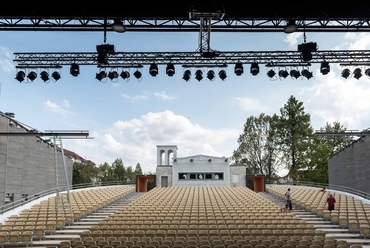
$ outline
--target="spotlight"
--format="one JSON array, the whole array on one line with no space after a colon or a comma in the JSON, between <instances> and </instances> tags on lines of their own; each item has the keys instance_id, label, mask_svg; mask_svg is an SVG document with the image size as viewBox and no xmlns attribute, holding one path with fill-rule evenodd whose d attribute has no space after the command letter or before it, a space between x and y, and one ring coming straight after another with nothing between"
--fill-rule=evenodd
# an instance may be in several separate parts
<instances>
[{"instance_id":1,"label":"spotlight","mask_svg":"<svg viewBox=\"0 0 370 248\"><path fill-rule=\"evenodd\" d=\"M183 75L183 78L182 79L188 82L190 80L191 76L191 71L190 70L186 70Z\"/></svg>"},{"instance_id":2,"label":"spotlight","mask_svg":"<svg viewBox=\"0 0 370 248\"><path fill-rule=\"evenodd\" d=\"M133 75L136 77L134 78L140 79L142 77L142 73L138 70L136 70Z\"/></svg>"},{"instance_id":3,"label":"spotlight","mask_svg":"<svg viewBox=\"0 0 370 248\"><path fill-rule=\"evenodd\" d=\"M369 68L365 70L365 75L368 77L370 77L370 68Z\"/></svg>"},{"instance_id":4,"label":"spotlight","mask_svg":"<svg viewBox=\"0 0 370 248\"><path fill-rule=\"evenodd\" d=\"M355 77L358 81L362 76L362 70L360 68L356 68L353 73L354 75L354 79Z\"/></svg>"},{"instance_id":5,"label":"spotlight","mask_svg":"<svg viewBox=\"0 0 370 248\"><path fill-rule=\"evenodd\" d=\"M307 77L305 78L309 79L313 77L313 73L311 72L307 69L303 69L301 72L302 76Z\"/></svg>"},{"instance_id":6,"label":"spotlight","mask_svg":"<svg viewBox=\"0 0 370 248\"><path fill-rule=\"evenodd\" d=\"M287 24L284 28L284 32L288 34L296 32L298 30L298 26L296 25L295 20L289 20Z\"/></svg>"},{"instance_id":7,"label":"spotlight","mask_svg":"<svg viewBox=\"0 0 370 248\"><path fill-rule=\"evenodd\" d=\"M96 74L96 79L100 81L102 81L105 77L106 79L107 75L105 71L100 71L100 72Z\"/></svg>"},{"instance_id":8,"label":"spotlight","mask_svg":"<svg viewBox=\"0 0 370 248\"><path fill-rule=\"evenodd\" d=\"M195 78L199 81L201 81L203 78L203 73L199 68L195 73Z\"/></svg>"},{"instance_id":9,"label":"spotlight","mask_svg":"<svg viewBox=\"0 0 370 248\"><path fill-rule=\"evenodd\" d=\"M300 72L294 69L290 71L290 76L296 79L300 77L301 76Z\"/></svg>"},{"instance_id":10,"label":"spotlight","mask_svg":"<svg viewBox=\"0 0 370 248\"><path fill-rule=\"evenodd\" d=\"M70 74L75 77L77 77L80 73L79 65L74 63L72 64L71 65L70 70Z\"/></svg>"},{"instance_id":11,"label":"spotlight","mask_svg":"<svg viewBox=\"0 0 370 248\"><path fill-rule=\"evenodd\" d=\"M259 72L259 67L258 63L253 63L251 64L250 73L254 76L256 76Z\"/></svg>"},{"instance_id":12,"label":"spotlight","mask_svg":"<svg viewBox=\"0 0 370 248\"><path fill-rule=\"evenodd\" d=\"M274 70L270 69L267 73L268 77L273 78L276 74Z\"/></svg>"},{"instance_id":13,"label":"spotlight","mask_svg":"<svg viewBox=\"0 0 370 248\"><path fill-rule=\"evenodd\" d=\"M350 71L347 67L347 69L344 69L341 74L342 77L346 79L350 76Z\"/></svg>"},{"instance_id":14,"label":"spotlight","mask_svg":"<svg viewBox=\"0 0 370 248\"><path fill-rule=\"evenodd\" d=\"M121 19L114 19L114 22L111 27L112 29L113 30L119 33L122 33L126 31L126 28Z\"/></svg>"},{"instance_id":15,"label":"spotlight","mask_svg":"<svg viewBox=\"0 0 370 248\"><path fill-rule=\"evenodd\" d=\"M286 77L290 74L286 71L288 70L280 70L279 73L279 77L287 78Z\"/></svg>"},{"instance_id":16,"label":"spotlight","mask_svg":"<svg viewBox=\"0 0 370 248\"><path fill-rule=\"evenodd\" d=\"M158 75L158 68L157 64L153 63L152 65L151 63L149 70L149 74L154 77Z\"/></svg>"},{"instance_id":17,"label":"spotlight","mask_svg":"<svg viewBox=\"0 0 370 248\"><path fill-rule=\"evenodd\" d=\"M15 79L21 83L23 80L24 82L25 76L25 72L23 71L18 71L16 75L16 78Z\"/></svg>"},{"instance_id":18,"label":"spotlight","mask_svg":"<svg viewBox=\"0 0 370 248\"><path fill-rule=\"evenodd\" d=\"M111 80L117 79L118 77L119 76L117 71L110 71L108 74L108 78Z\"/></svg>"},{"instance_id":19,"label":"spotlight","mask_svg":"<svg viewBox=\"0 0 370 248\"><path fill-rule=\"evenodd\" d=\"M130 73L127 71L122 71L120 75L122 79L125 79L123 80L128 79L130 78Z\"/></svg>"},{"instance_id":20,"label":"spotlight","mask_svg":"<svg viewBox=\"0 0 370 248\"><path fill-rule=\"evenodd\" d=\"M215 77L215 72L213 70L210 70L209 72L208 70L207 77L211 82Z\"/></svg>"},{"instance_id":21,"label":"spotlight","mask_svg":"<svg viewBox=\"0 0 370 248\"><path fill-rule=\"evenodd\" d=\"M220 70L218 74L221 80L224 81L226 78L227 77L226 72L225 70L221 70L221 72Z\"/></svg>"},{"instance_id":22,"label":"spotlight","mask_svg":"<svg viewBox=\"0 0 370 248\"><path fill-rule=\"evenodd\" d=\"M320 71L322 74L323 75L327 75L330 71L330 67L328 62L322 62L320 67Z\"/></svg>"},{"instance_id":23,"label":"spotlight","mask_svg":"<svg viewBox=\"0 0 370 248\"><path fill-rule=\"evenodd\" d=\"M166 74L171 77L175 74L175 69L173 64L172 63L168 63L166 69Z\"/></svg>"},{"instance_id":24,"label":"spotlight","mask_svg":"<svg viewBox=\"0 0 370 248\"><path fill-rule=\"evenodd\" d=\"M30 72L27 76L28 79L32 81L34 81L37 77L37 76L36 72L32 72L34 71Z\"/></svg>"},{"instance_id":25,"label":"spotlight","mask_svg":"<svg viewBox=\"0 0 370 248\"><path fill-rule=\"evenodd\" d=\"M40 74L40 78L45 82L49 80L50 80L48 72L44 71L43 70Z\"/></svg>"},{"instance_id":26,"label":"spotlight","mask_svg":"<svg viewBox=\"0 0 370 248\"><path fill-rule=\"evenodd\" d=\"M61 77L60 73L56 71L54 71L51 76L55 81L59 80Z\"/></svg>"},{"instance_id":27,"label":"spotlight","mask_svg":"<svg viewBox=\"0 0 370 248\"><path fill-rule=\"evenodd\" d=\"M242 75L244 71L242 63L236 63L234 70L234 73L238 76Z\"/></svg>"}]
</instances>

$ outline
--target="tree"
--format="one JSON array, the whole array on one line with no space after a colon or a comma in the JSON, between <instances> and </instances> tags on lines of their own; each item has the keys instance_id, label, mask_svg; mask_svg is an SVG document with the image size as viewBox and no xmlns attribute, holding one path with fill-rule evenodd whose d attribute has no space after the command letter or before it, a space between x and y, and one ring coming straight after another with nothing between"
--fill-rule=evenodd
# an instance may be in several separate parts
<instances>
[{"instance_id":1,"label":"tree","mask_svg":"<svg viewBox=\"0 0 370 248\"><path fill-rule=\"evenodd\" d=\"M280 117L276 129L278 132L276 143L279 147L279 149L283 156L282 157L288 167L289 173L288 175L294 180L298 180L298 169L306 169L308 165L309 159L307 150L310 148L311 140L313 136L313 128L311 127L310 116L304 109L303 102L299 101L292 95L280 110Z\"/></svg>"},{"instance_id":2,"label":"tree","mask_svg":"<svg viewBox=\"0 0 370 248\"><path fill-rule=\"evenodd\" d=\"M232 160L233 165L245 165L247 168L247 173L254 174L265 174L269 180L278 168L279 160L277 156L278 153L274 142L277 131L273 128L277 126L272 122L276 122L278 119L276 115L272 117L263 113L256 117L252 116L246 119L243 132L238 139L239 147L233 153Z\"/></svg>"},{"instance_id":3,"label":"tree","mask_svg":"<svg viewBox=\"0 0 370 248\"><path fill-rule=\"evenodd\" d=\"M345 147L352 143L352 139L350 136L336 135L329 135L325 136L320 136L316 137L320 140L320 142L330 148L330 156L331 156L335 154ZM338 134L346 131L347 129L337 121L334 121L332 125L331 124L327 122L325 126L325 127L320 128L319 132L329 132L333 133L337 132Z\"/></svg>"},{"instance_id":4,"label":"tree","mask_svg":"<svg viewBox=\"0 0 370 248\"><path fill-rule=\"evenodd\" d=\"M105 163L100 165L99 168L101 174L100 175L100 179L102 182L113 181L114 181L115 178L114 177L112 168L106 161Z\"/></svg>"},{"instance_id":5,"label":"tree","mask_svg":"<svg viewBox=\"0 0 370 248\"><path fill-rule=\"evenodd\" d=\"M135 169L134 173L136 174L134 175L142 175L143 174L142 169L140 163L137 163Z\"/></svg>"},{"instance_id":6,"label":"tree","mask_svg":"<svg viewBox=\"0 0 370 248\"><path fill-rule=\"evenodd\" d=\"M123 161L122 160L117 158L112 164L112 169L114 181L124 181L125 177L126 177L126 173Z\"/></svg>"},{"instance_id":7,"label":"tree","mask_svg":"<svg viewBox=\"0 0 370 248\"><path fill-rule=\"evenodd\" d=\"M94 163L90 162L92 161L88 161L86 162L75 162L73 166L73 179L72 184L74 185L76 184L91 183L96 181L98 176L98 172L97 168Z\"/></svg>"}]
</instances>

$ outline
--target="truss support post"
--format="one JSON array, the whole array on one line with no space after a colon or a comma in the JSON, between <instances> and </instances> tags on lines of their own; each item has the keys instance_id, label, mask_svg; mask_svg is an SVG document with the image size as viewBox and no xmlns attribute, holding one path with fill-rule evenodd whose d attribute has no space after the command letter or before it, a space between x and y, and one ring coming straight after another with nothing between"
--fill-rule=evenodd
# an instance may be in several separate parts
<instances>
[{"instance_id":1,"label":"truss support post","mask_svg":"<svg viewBox=\"0 0 370 248\"><path fill-rule=\"evenodd\" d=\"M203 53L206 52L210 52L211 50L210 45L211 27L211 18L200 17L200 23L199 42L199 46L197 52Z\"/></svg>"}]
</instances>

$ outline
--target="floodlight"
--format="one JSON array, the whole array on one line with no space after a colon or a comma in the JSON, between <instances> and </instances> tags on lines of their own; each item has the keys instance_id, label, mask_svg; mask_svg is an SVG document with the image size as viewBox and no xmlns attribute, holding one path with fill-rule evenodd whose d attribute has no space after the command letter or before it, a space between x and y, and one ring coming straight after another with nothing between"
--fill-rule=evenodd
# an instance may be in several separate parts
<instances>
[{"instance_id":1,"label":"floodlight","mask_svg":"<svg viewBox=\"0 0 370 248\"><path fill-rule=\"evenodd\" d=\"M365 75L368 77L370 77L370 68L369 68L365 70Z\"/></svg>"},{"instance_id":2,"label":"floodlight","mask_svg":"<svg viewBox=\"0 0 370 248\"><path fill-rule=\"evenodd\" d=\"M195 73L195 78L199 81L201 81L203 78L203 73L199 68Z\"/></svg>"},{"instance_id":3,"label":"floodlight","mask_svg":"<svg viewBox=\"0 0 370 248\"><path fill-rule=\"evenodd\" d=\"M126 31L126 28L121 19L114 19L114 22L111 27L112 29L113 30L119 33L122 33Z\"/></svg>"},{"instance_id":4,"label":"floodlight","mask_svg":"<svg viewBox=\"0 0 370 248\"><path fill-rule=\"evenodd\" d=\"M330 66L328 62L322 62L320 67L320 71L322 75L327 75L330 71Z\"/></svg>"},{"instance_id":5,"label":"floodlight","mask_svg":"<svg viewBox=\"0 0 370 248\"><path fill-rule=\"evenodd\" d=\"M259 71L259 67L258 63L254 63L256 62L252 63L250 69L250 73L254 76L258 75Z\"/></svg>"},{"instance_id":6,"label":"floodlight","mask_svg":"<svg viewBox=\"0 0 370 248\"><path fill-rule=\"evenodd\" d=\"M32 81L34 81L37 77L37 76L36 72L31 71L27 76L28 79Z\"/></svg>"},{"instance_id":7,"label":"floodlight","mask_svg":"<svg viewBox=\"0 0 370 248\"><path fill-rule=\"evenodd\" d=\"M158 68L157 64L153 63L152 65L151 63L149 70L149 74L154 77L158 75Z\"/></svg>"},{"instance_id":8,"label":"floodlight","mask_svg":"<svg viewBox=\"0 0 370 248\"><path fill-rule=\"evenodd\" d=\"M341 74L342 77L346 79L349 77L351 72L349 72L351 71L347 68L343 70Z\"/></svg>"},{"instance_id":9,"label":"floodlight","mask_svg":"<svg viewBox=\"0 0 370 248\"><path fill-rule=\"evenodd\" d=\"M60 73L56 71L54 71L51 76L55 81L59 80L61 77Z\"/></svg>"},{"instance_id":10,"label":"floodlight","mask_svg":"<svg viewBox=\"0 0 370 248\"><path fill-rule=\"evenodd\" d=\"M307 69L303 69L301 72L302 76L307 77L305 78L309 79L313 77L313 73L311 72Z\"/></svg>"},{"instance_id":11,"label":"floodlight","mask_svg":"<svg viewBox=\"0 0 370 248\"><path fill-rule=\"evenodd\" d=\"M110 71L108 74L108 78L111 80L117 79L118 77L119 76L117 71Z\"/></svg>"},{"instance_id":12,"label":"floodlight","mask_svg":"<svg viewBox=\"0 0 370 248\"><path fill-rule=\"evenodd\" d=\"M80 69L78 64L74 63L72 64L71 65L70 70L70 74L75 77L77 77L80 73Z\"/></svg>"},{"instance_id":13,"label":"floodlight","mask_svg":"<svg viewBox=\"0 0 370 248\"><path fill-rule=\"evenodd\" d=\"M288 34L296 32L298 30L298 26L296 24L295 20L290 20L286 23L288 24L284 27L284 32Z\"/></svg>"},{"instance_id":14,"label":"floodlight","mask_svg":"<svg viewBox=\"0 0 370 248\"><path fill-rule=\"evenodd\" d=\"M186 70L183 75L183 78L182 79L188 82L190 80L191 76L191 71L190 70Z\"/></svg>"},{"instance_id":15,"label":"floodlight","mask_svg":"<svg viewBox=\"0 0 370 248\"><path fill-rule=\"evenodd\" d=\"M244 71L242 63L238 63L240 62L236 63L234 70L234 73L238 76L242 75Z\"/></svg>"},{"instance_id":16,"label":"floodlight","mask_svg":"<svg viewBox=\"0 0 370 248\"><path fill-rule=\"evenodd\" d=\"M213 81L215 77L215 72L213 70L209 70L207 74L207 78L211 81Z\"/></svg>"},{"instance_id":17,"label":"floodlight","mask_svg":"<svg viewBox=\"0 0 370 248\"><path fill-rule=\"evenodd\" d=\"M281 77L286 78L289 74L287 70L280 70L279 73L279 77Z\"/></svg>"},{"instance_id":18,"label":"floodlight","mask_svg":"<svg viewBox=\"0 0 370 248\"><path fill-rule=\"evenodd\" d=\"M96 79L100 81L102 81L105 77L106 79L107 75L105 71L100 71L100 72L96 74Z\"/></svg>"},{"instance_id":19,"label":"floodlight","mask_svg":"<svg viewBox=\"0 0 370 248\"><path fill-rule=\"evenodd\" d=\"M290 76L296 79L300 77L301 75L299 71L294 69L290 71Z\"/></svg>"},{"instance_id":20,"label":"floodlight","mask_svg":"<svg viewBox=\"0 0 370 248\"><path fill-rule=\"evenodd\" d=\"M120 75L122 79L125 79L123 80L128 79L130 78L130 73L127 71L122 71Z\"/></svg>"},{"instance_id":21,"label":"floodlight","mask_svg":"<svg viewBox=\"0 0 370 248\"><path fill-rule=\"evenodd\" d=\"M173 64L172 63L168 63L166 69L166 74L171 77L175 74L175 68Z\"/></svg>"},{"instance_id":22,"label":"floodlight","mask_svg":"<svg viewBox=\"0 0 370 248\"><path fill-rule=\"evenodd\" d=\"M50 81L49 74L47 71L42 71L40 74L40 78L45 82L47 82L49 79Z\"/></svg>"},{"instance_id":23,"label":"floodlight","mask_svg":"<svg viewBox=\"0 0 370 248\"><path fill-rule=\"evenodd\" d=\"M360 68L356 68L353 73L354 75L354 79L355 77L358 81L362 76L362 70Z\"/></svg>"},{"instance_id":24,"label":"floodlight","mask_svg":"<svg viewBox=\"0 0 370 248\"><path fill-rule=\"evenodd\" d=\"M221 70L221 72L220 70L218 74L221 80L224 81L226 78L227 77L226 72L225 70Z\"/></svg>"},{"instance_id":25,"label":"floodlight","mask_svg":"<svg viewBox=\"0 0 370 248\"><path fill-rule=\"evenodd\" d=\"M136 70L133 75L136 77L134 78L140 79L142 77L142 73L138 70Z\"/></svg>"},{"instance_id":26,"label":"floodlight","mask_svg":"<svg viewBox=\"0 0 370 248\"><path fill-rule=\"evenodd\" d=\"M274 70L270 69L267 73L268 77L273 78L276 74Z\"/></svg>"},{"instance_id":27,"label":"floodlight","mask_svg":"<svg viewBox=\"0 0 370 248\"><path fill-rule=\"evenodd\" d=\"M16 75L16 78L15 79L21 83L23 80L24 82L25 76L25 72L23 71L18 71Z\"/></svg>"}]
</instances>

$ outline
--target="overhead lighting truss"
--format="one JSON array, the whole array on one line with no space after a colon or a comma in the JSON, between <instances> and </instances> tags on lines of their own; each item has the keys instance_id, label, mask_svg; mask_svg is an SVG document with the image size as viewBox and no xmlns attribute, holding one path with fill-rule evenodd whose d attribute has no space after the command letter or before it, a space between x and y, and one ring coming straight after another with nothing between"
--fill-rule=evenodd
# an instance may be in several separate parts
<instances>
[{"instance_id":1,"label":"overhead lighting truss","mask_svg":"<svg viewBox=\"0 0 370 248\"><path fill-rule=\"evenodd\" d=\"M0 31L72 31L101 32L105 30L109 32L116 32L111 28L116 18L112 18L106 22L104 18L73 17L75 18L61 17L56 18L28 17L14 17L0 18ZM132 17L121 20L124 21L126 32L199 32L202 21L198 19L190 19L186 16L181 17L165 18L144 18ZM288 20L281 18L272 18L260 19L256 18L232 17L226 15L221 19L215 19L210 22L209 25L213 32L283 32ZM319 19L321 18L312 19L296 20L297 32L348 32L369 32L370 28L369 24L370 18L359 18L341 18Z\"/></svg>"},{"instance_id":2,"label":"overhead lighting truss","mask_svg":"<svg viewBox=\"0 0 370 248\"><path fill-rule=\"evenodd\" d=\"M200 52L116 52L107 54L107 65L98 65L98 54L94 52L74 53L76 52L65 53L61 52L57 53L14 53L15 57L14 61L17 69L71 66L71 64L86 65L92 65L104 67L114 67L118 68L125 67L129 67L132 65L150 65L155 61L156 65L165 65L170 64L175 65L190 66L195 64L206 66L210 64L220 65L241 63L242 64L251 64L257 61L260 65L264 64L267 66L283 64L287 65L292 64L299 64L303 62L301 52L297 51L239 51L221 52L217 51L216 56L210 57L204 57ZM322 63L324 58L326 63L331 63L364 64L369 63L370 50L334 50L332 51L313 51L310 63Z\"/></svg>"}]
</instances>

